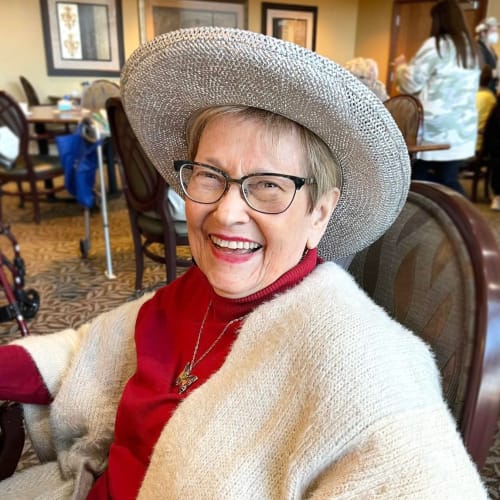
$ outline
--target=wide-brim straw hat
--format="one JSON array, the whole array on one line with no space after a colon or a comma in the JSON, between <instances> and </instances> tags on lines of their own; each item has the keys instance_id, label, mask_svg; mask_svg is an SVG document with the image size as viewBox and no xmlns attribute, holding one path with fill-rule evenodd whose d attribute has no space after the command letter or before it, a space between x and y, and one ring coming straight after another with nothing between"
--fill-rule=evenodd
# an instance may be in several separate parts
<instances>
[{"instance_id":1,"label":"wide-brim straw hat","mask_svg":"<svg viewBox=\"0 0 500 500\"><path fill-rule=\"evenodd\" d=\"M342 183L340 199L318 248L320 256L328 260L334 260L356 253L381 236L397 217L406 200L410 179L410 164L406 145L393 119L382 103L368 88L341 66L311 51L291 43L253 32L226 28L193 28L163 34L138 48L127 61L121 76L121 94L125 110L135 132L148 157L170 185L182 196L178 178L173 168L173 160L187 159L186 122L195 111L214 105L243 105L264 109L284 116L306 127L322 139L330 149L342 172Z\"/></svg>"}]
</instances>

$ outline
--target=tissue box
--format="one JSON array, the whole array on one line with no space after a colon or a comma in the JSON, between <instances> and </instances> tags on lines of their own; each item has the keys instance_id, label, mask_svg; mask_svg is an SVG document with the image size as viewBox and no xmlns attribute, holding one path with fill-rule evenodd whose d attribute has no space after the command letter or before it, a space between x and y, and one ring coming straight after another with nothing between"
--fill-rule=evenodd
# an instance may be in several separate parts
<instances>
[{"instance_id":1,"label":"tissue box","mask_svg":"<svg viewBox=\"0 0 500 500\"><path fill-rule=\"evenodd\" d=\"M69 100L66 99L62 99L58 101L57 106L57 107L59 111L68 111L72 110L72 102Z\"/></svg>"}]
</instances>

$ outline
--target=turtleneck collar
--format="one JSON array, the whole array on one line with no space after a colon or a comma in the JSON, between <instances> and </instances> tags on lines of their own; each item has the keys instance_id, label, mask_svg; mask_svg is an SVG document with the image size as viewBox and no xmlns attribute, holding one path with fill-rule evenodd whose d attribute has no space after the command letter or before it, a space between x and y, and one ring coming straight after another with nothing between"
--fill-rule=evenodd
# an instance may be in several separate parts
<instances>
[{"instance_id":1,"label":"turtleneck collar","mask_svg":"<svg viewBox=\"0 0 500 500\"><path fill-rule=\"evenodd\" d=\"M234 299L219 296L212 289L210 293L212 304L212 312L211 317L220 321L229 321L240 316L246 315L262 303L271 299L276 295L284 292L297 284L312 271L321 260L318 256L316 248L306 252L304 256L298 264L285 273L273 283L265 288L255 293L245 297ZM205 275L197 268L192 271L200 273L200 278L211 288Z\"/></svg>"}]
</instances>

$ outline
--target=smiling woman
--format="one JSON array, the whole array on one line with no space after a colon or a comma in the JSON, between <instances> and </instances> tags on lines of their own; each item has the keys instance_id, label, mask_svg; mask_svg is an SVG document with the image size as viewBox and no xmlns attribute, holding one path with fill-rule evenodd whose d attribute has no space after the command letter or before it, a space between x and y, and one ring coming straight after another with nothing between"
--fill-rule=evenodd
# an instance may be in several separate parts
<instances>
[{"instance_id":1,"label":"smiling woman","mask_svg":"<svg viewBox=\"0 0 500 500\"><path fill-rule=\"evenodd\" d=\"M461 441L440 389L438 370L428 347L374 304L342 267L330 261L352 255L379 238L400 214L408 192L410 168L406 146L390 114L372 92L341 66L297 45L253 32L219 28L196 28L164 34L137 49L125 65L121 81L121 98L132 128L152 164L179 194L185 194L188 236L195 263L185 274L154 293L101 316L81 328L27 339L0 348L0 397L49 406L43 415L28 405L24 416L31 436L49 420L55 435L42 435L36 442L40 453L51 460L0 483L0 498L70 497L76 490L89 500L112 498L235 498L239 499L364 498L375 495L397 498L435 499L435 491L445 491L451 498L486 499L485 491ZM7 376L19 370L30 383Z\"/></svg>"}]
</instances>

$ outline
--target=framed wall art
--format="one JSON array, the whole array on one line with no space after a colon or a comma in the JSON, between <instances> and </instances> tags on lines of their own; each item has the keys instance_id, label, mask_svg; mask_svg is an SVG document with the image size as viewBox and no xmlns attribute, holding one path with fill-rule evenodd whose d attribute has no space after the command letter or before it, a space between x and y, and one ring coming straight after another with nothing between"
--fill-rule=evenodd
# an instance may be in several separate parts
<instances>
[{"instance_id":1,"label":"framed wall art","mask_svg":"<svg viewBox=\"0 0 500 500\"><path fill-rule=\"evenodd\" d=\"M292 42L315 51L316 43L317 7L287 4L283 4L263 2L262 7L262 33L281 39Z\"/></svg>"},{"instance_id":2,"label":"framed wall art","mask_svg":"<svg viewBox=\"0 0 500 500\"><path fill-rule=\"evenodd\" d=\"M76 1L40 0L47 67L48 74L60 76L118 76L124 61L121 0L80 0Z\"/></svg>"},{"instance_id":3,"label":"framed wall art","mask_svg":"<svg viewBox=\"0 0 500 500\"><path fill-rule=\"evenodd\" d=\"M143 42L151 39L160 34L182 28L202 26L218 26L244 29L246 25L246 1L216 1L172 0L139 0L139 16L141 40Z\"/></svg>"}]
</instances>

